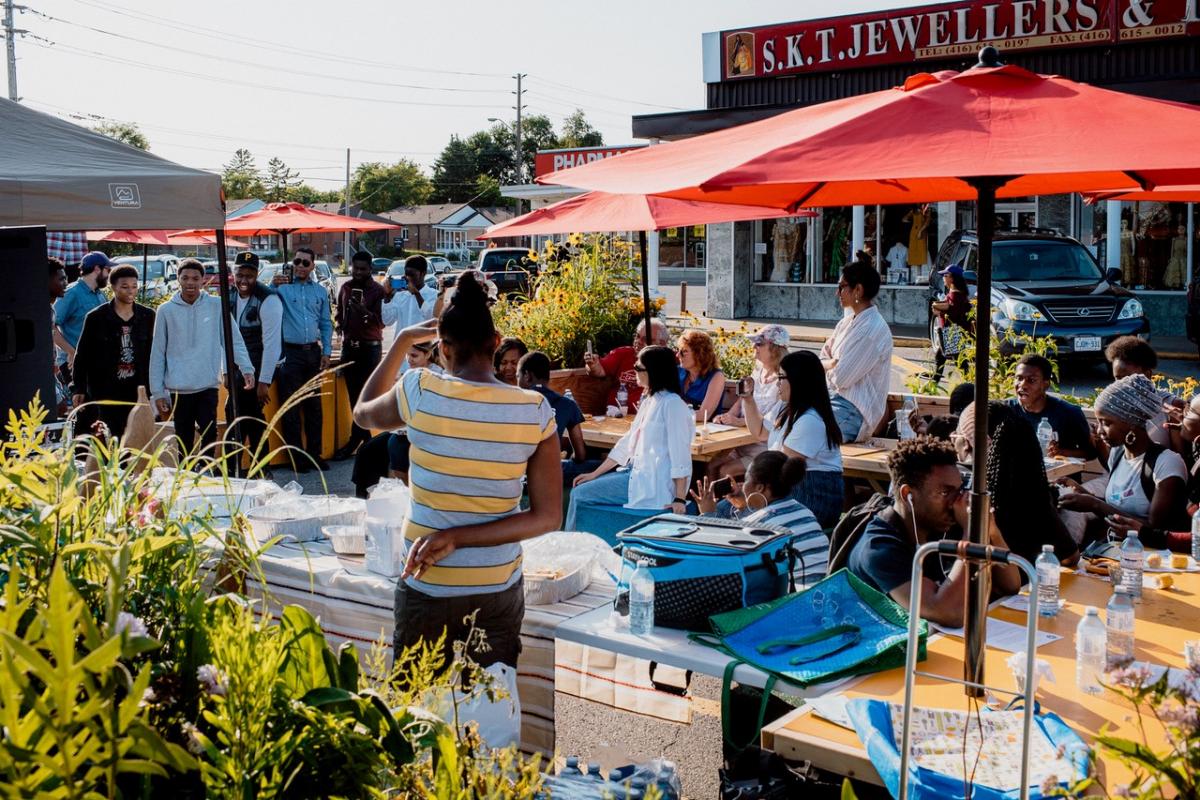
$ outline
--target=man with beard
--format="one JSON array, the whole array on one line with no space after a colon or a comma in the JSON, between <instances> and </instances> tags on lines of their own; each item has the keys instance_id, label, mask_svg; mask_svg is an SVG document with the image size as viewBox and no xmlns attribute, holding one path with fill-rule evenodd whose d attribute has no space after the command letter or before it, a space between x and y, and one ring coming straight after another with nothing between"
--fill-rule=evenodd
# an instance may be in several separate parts
<instances>
[{"instance_id":1,"label":"man with beard","mask_svg":"<svg viewBox=\"0 0 1200 800\"><path fill-rule=\"evenodd\" d=\"M351 408L356 404L364 384L381 360L383 330L382 307L387 293L371 276L371 254L365 251L358 251L351 258L351 279L340 287L338 298L335 325L342 338L341 364ZM353 455L360 445L371 438L370 432L353 423L349 442L333 454L333 461L343 460Z\"/></svg>"},{"instance_id":2,"label":"man with beard","mask_svg":"<svg viewBox=\"0 0 1200 800\"><path fill-rule=\"evenodd\" d=\"M94 251L86 254L80 262L80 276L54 304L54 319L66 343L58 357L59 369L64 383L69 385L76 356L76 349L86 316L94 309L106 303L102 291L107 286L110 269L116 265L104 252Z\"/></svg>"},{"instance_id":3,"label":"man with beard","mask_svg":"<svg viewBox=\"0 0 1200 800\"><path fill-rule=\"evenodd\" d=\"M93 310L85 319L77 345L72 389L74 406L112 400L119 405L95 405L87 407L80 415L79 429L86 431L97 418L104 423L113 437L118 440L124 432L131 407L137 400L137 387L149 385L149 364L155 318L153 309L135 303L138 291L138 272L134 266L123 265L115 268L109 276L113 294L112 301Z\"/></svg>"}]
</instances>

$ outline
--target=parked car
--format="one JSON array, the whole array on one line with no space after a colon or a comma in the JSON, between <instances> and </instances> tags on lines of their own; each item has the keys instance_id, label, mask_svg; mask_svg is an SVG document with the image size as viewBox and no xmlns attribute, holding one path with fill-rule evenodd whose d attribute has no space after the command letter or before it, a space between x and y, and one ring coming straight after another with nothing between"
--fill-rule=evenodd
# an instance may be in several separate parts
<instances>
[{"instance_id":1,"label":"parked car","mask_svg":"<svg viewBox=\"0 0 1200 800\"><path fill-rule=\"evenodd\" d=\"M531 279L538 274L538 265L528 258L529 248L509 247L507 248L492 248L481 251L476 266L487 278L495 283L500 296L516 294L526 295L530 293Z\"/></svg>"},{"instance_id":2,"label":"parked car","mask_svg":"<svg viewBox=\"0 0 1200 800\"><path fill-rule=\"evenodd\" d=\"M445 272L452 269L452 265L450 261L444 257L440 256L427 257L430 272L435 275Z\"/></svg>"},{"instance_id":3,"label":"parked car","mask_svg":"<svg viewBox=\"0 0 1200 800\"><path fill-rule=\"evenodd\" d=\"M171 293L175 290L176 271L180 258L172 254L160 254L150 256L145 261L145 270L144 281L142 280L143 266L143 256L126 256L113 259L117 264L127 264L135 267L138 271L141 288L146 298L156 299L164 297Z\"/></svg>"},{"instance_id":4,"label":"parked car","mask_svg":"<svg viewBox=\"0 0 1200 800\"><path fill-rule=\"evenodd\" d=\"M386 273L394 262L393 259L378 257L372 259L372 271L375 273Z\"/></svg>"},{"instance_id":5,"label":"parked car","mask_svg":"<svg viewBox=\"0 0 1200 800\"><path fill-rule=\"evenodd\" d=\"M328 263L322 260L315 261L313 276L317 283L326 288L329 295L331 308L336 304L338 286L336 280ZM264 267L260 261L259 282L271 286L275 276L282 268L283 264L269 264Z\"/></svg>"},{"instance_id":6,"label":"parked car","mask_svg":"<svg viewBox=\"0 0 1200 800\"><path fill-rule=\"evenodd\" d=\"M1049 229L1027 231L996 231L992 252L992 329L999 336L1008 331L1054 337L1061 357L1097 362L1102 361L1104 348L1116 337L1133 334L1149 340L1151 328L1141 302L1132 291L1119 285L1120 270L1103 270L1086 247L1076 240ZM946 240L938 252L930 283L930 301L946 290L938 271L952 264L962 265L971 295L974 296L978 258L978 238L974 230L955 230ZM932 342L934 316L928 315Z\"/></svg>"}]
</instances>

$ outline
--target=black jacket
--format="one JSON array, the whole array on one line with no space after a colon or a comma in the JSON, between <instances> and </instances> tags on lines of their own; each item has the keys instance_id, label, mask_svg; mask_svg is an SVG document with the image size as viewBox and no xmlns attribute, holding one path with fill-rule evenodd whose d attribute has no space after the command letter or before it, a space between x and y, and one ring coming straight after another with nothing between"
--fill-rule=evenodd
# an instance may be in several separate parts
<instances>
[{"instance_id":1,"label":"black jacket","mask_svg":"<svg viewBox=\"0 0 1200 800\"><path fill-rule=\"evenodd\" d=\"M149 385L149 362L156 314L151 308L134 303L133 315L128 322L118 317L112 301L94 309L86 316L77 348L73 376L72 393L85 395L88 400L118 399L123 400L131 399L137 385ZM122 327L131 325L131 339L134 373L126 378L118 378L118 367L122 357Z\"/></svg>"}]
</instances>

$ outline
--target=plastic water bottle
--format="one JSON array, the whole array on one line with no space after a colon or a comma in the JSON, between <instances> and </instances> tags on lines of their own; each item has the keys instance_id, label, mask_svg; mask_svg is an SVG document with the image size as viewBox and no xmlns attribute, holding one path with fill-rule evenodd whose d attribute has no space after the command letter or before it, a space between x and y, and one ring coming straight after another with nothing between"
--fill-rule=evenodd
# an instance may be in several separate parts
<instances>
[{"instance_id":1,"label":"plastic water bottle","mask_svg":"<svg viewBox=\"0 0 1200 800\"><path fill-rule=\"evenodd\" d=\"M647 635L652 631L654 622L654 579L650 572L649 561L645 559L640 559L630 581L630 632L636 635Z\"/></svg>"},{"instance_id":2,"label":"plastic water bottle","mask_svg":"<svg viewBox=\"0 0 1200 800\"><path fill-rule=\"evenodd\" d=\"M1200 509L1192 516L1191 535L1191 556L1196 562L1200 563Z\"/></svg>"},{"instance_id":3,"label":"plastic water bottle","mask_svg":"<svg viewBox=\"0 0 1200 800\"><path fill-rule=\"evenodd\" d=\"M1036 432L1044 457L1048 457L1050 455L1049 451L1050 445L1054 440L1055 436L1053 429L1047 418L1042 418L1037 427Z\"/></svg>"},{"instance_id":4,"label":"plastic water bottle","mask_svg":"<svg viewBox=\"0 0 1200 800\"><path fill-rule=\"evenodd\" d=\"M563 394L564 398L574 401L575 399L572 390L568 388Z\"/></svg>"},{"instance_id":5,"label":"plastic water bottle","mask_svg":"<svg viewBox=\"0 0 1200 800\"><path fill-rule=\"evenodd\" d=\"M628 391L623 383L618 386L616 397L616 403L621 416L623 416L627 413L628 403Z\"/></svg>"},{"instance_id":6,"label":"plastic water bottle","mask_svg":"<svg viewBox=\"0 0 1200 800\"><path fill-rule=\"evenodd\" d=\"M1120 560L1122 584L1126 589L1131 600L1139 600L1142 595L1143 572L1145 563L1144 549L1135 530L1129 530L1121 547L1121 556Z\"/></svg>"},{"instance_id":7,"label":"plastic water bottle","mask_svg":"<svg viewBox=\"0 0 1200 800\"><path fill-rule=\"evenodd\" d=\"M1042 551L1035 561L1035 567L1038 578L1038 596L1039 616L1046 617L1055 617L1059 610L1058 605L1060 578L1060 563L1055 554L1053 545L1046 544L1042 546Z\"/></svg>"},{"instance_id":8,"label":"plastic water bottle","mask_svg":"<svg viewBox=\"0 0 1200 800\"><path fill-rule=\"evenodd\" d=\"M1094 607L1088 606L1076 629L1076 682L1079 689L1087 694L1100 694L1102 690L1099 679L1105 667L1106 655L1106 627L1100 619L1098 610Z\"/></svg>"},{"instance_id":9,"label":"plastic water bottle","mask_svg":"<svg viewBox=\"0 0 1200 800\"><path fill-rule=\"evenodd\" d=\"M1126 666L1134 660L1134 638L1135 616L1134 607L1125 586L1117 586L1107 604L1106 613L1106 669L1111 670Z\"/></svg>"},{"instance_id":10,"label":"plastic water bottle","mask_svg":"<svg viewBox=\"0 0 1200 800\"><path fill-rule=\"evenodd\" d=\"M566 757L564 768L559 774L562 776L578 776L582 774L582 772L579 767L579 758L576 756Z\"/></svg>"}]
</instances>

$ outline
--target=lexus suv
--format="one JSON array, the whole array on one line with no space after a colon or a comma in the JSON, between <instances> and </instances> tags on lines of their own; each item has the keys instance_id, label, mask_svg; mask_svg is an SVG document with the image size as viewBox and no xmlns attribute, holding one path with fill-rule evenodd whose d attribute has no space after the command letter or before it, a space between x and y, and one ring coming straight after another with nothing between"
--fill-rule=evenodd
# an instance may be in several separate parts
<instances>
[{"instance_id":1,"label":"lexus suv","mask_svg":"<svg viewBox=\"0 0 1200 800\"><path fill-rule=\"evenodd\" d=\"M1118 336L1133 335L1149 340L1150 326L1141 302L1134 293L1119 285L1120 270L1104 270L1080 242L1046 228L1029 231L997 231L993 242L992 289L992 329L997 336L1009 331L1056 338L1059 357L1102 362L1104 347ZM956 230L946 240L938 252L930 284L930 300L947 291L939 271L954 263L962 267L973 298L978 260L978 237L974 230ZM929 317L931 341L938 341L933 335L933 316Z\"/></svg>"}]
</instances>

